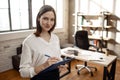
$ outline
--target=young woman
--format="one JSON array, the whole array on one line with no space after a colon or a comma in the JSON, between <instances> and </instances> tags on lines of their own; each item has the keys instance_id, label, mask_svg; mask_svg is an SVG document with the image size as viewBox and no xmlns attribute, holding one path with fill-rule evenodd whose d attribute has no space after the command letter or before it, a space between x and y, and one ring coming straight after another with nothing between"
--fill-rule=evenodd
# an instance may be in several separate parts
<instances>
[{"instance_id":1,"label":"young woman","mask_svg":"<svg viewBox=\"0 0 120 80\"><path fill-rule=\"evenodd\" d=\"M30 35L24 40L22 45L23 45L21 58L20 65L20 69L19 71L22 77L28 77L33 79L34 77L34 80L59 80L59 71L62 70L67 69L65 68L67 67L62 65L55 69L55 70L39 75L39 79L35 79L35 75L36 76L43 70L53 64L61 60L60 46L59 42L59 38L54 34L51 32L54 30L56 23L56 15L54 10L51 6L47 5L44 5L40 10L37 15L36 22L36 27L37 25L36 31L35 33ZM48 55L52 57L49 58L44 55Z\"/></svg>"}]
</instances>

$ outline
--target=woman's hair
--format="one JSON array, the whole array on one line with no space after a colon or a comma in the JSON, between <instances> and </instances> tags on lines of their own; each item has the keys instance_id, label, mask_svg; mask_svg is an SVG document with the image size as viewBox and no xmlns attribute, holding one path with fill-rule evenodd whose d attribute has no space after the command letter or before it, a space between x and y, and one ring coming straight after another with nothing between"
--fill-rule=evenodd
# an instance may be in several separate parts
<instances>
[{"instance_id":1,"label":"woman's hair","mask_svg":"<svg viewBox=\"0 0 120 80\"><path fill-rule=\"evenodd\" d=\"M42 28L40 24L39 19L43 14L49 11L52 11L54 14L55 18L54 21L55 19L53 27L47 32L51 33L54 29L56 24L56 14L54 8L49 5L45 5L41 7L37 15L36 20L36 32L34 33L36 37L39 37L41 32L42 32Z\"/></svg>"}]
</instances>

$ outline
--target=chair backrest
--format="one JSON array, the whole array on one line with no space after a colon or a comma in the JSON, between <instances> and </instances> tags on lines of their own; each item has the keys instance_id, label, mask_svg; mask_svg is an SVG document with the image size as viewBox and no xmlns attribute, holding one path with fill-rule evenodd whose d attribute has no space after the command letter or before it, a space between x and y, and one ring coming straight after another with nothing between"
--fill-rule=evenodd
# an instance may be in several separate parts
<instances>
[{"instance_id":1,"label":"chair backrest","mask_svg":"<svg viewBox=\"0 0 120 80\"><path fill-rule=\"evenodd\" d=\"M22 53L22 43L19 48L18 46L16 49L17 55L18 55Z\"/></svg>"},{"instance_id":2,"label":"chair backrest","mask_svg":"<svg viewBox=\"0 0 120 80\"><path fill-rule=\"evenodd\" d=\"M88 32L84 30L79 30L81 31L77 31L75 35L75 45L80 48L87 50L89 49L89 45Z\"/></svg>"}]
</instances>

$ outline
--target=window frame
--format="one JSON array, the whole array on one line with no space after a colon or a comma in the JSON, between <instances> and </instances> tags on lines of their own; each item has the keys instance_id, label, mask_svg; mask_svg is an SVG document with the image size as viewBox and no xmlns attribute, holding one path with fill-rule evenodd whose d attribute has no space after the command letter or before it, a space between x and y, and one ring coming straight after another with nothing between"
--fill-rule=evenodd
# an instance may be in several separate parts
<instances>
[{"instance_id":1,"label":"window frame","mask_svg":"<svg viewBox=\"0 0 120 80\"><path fill-rule=\"evenodd\" d=\"M9 30L0 31L0 33L5 33L5 32L15 32L15 31L34 30L35 29L35 27L33 27L33 22L32 22L32 0L28 0L28 17L29 19L28 19L28 29L20 29L20 28L16 30L14 30L12 29L12 22L11 22L11 10L10 10L10 0L8 0L8 15L9 15L9 27L10 29ZM63 26L64 25L63 18L62 18L62 24L60 28L55 28L55 30L58 30L59 31L59 30L63 30L64 27ZM43 5L45 4L45 0L43 0ZM64 5L64 0L63 0L63 5ZM64 13L64 9L62 9ZM64 15L62 15L64 17ZM56 26L57 27L57 25ZM56 4L57 5L57 4ZM58 29L59 29L59 30Z\"/></svg>"}]
</instances>

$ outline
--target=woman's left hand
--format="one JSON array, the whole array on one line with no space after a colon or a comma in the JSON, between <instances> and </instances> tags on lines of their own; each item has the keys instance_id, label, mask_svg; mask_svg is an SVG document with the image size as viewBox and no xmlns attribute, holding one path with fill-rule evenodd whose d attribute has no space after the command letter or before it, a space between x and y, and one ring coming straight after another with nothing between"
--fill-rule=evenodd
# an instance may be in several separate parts
<instances>
[{"instance_id":1,"label":"woman's left hand","mask_svg":"<svg viewBox=\"0 0 120 80\"><path fill-rule=\"evenodd\" d=\"M68 65L66 63L65 65L61 65L58 67L60 72L68 70L67 67L68 69Z\"/></svg>"}]
</instances>

